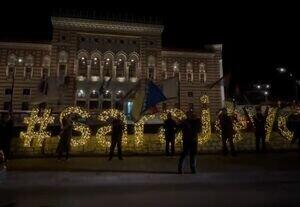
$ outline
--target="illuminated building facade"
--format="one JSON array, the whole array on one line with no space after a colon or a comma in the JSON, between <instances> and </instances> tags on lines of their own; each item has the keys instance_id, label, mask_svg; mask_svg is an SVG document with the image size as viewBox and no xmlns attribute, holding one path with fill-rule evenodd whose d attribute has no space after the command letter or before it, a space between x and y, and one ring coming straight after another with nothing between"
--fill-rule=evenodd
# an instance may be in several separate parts
<instances>
[{"instance_id":1,"label":"illuminated building facade","mask_svg":"<svg viewBox=\"0 0 300 207\"><path fill-rule=\"evenodd\" d=\"M34 103L44 99L54 111L62 111L65 107L77 105L93 111L99 111L110 108L122 109L128 116L132 108L132 101L134 97L130 97L124 103L119 99L141 79L143 87L146 79L153 79L158 85L166 78L179 77L179 98L170 100L159 107L164 108L180 107L184 111L192 107L195 111L200 111L201 105L199 99L201 95L206 94L210 97L210 107L213 116L217 109L221 108L224 102L224 88L218 84L209 90L208 86L218 80L223 75L222 62L222 45L215 45L207 46L205 50L200 52L163 49L161 35L163 31L163 25L133 23L58 17L52 17L53 32L52 41L47 43L24 43L0 42L0 102L3 110L8 110L10 103L13 84L13 111L20 111L31 110ZM44 80L51 80L56 86L55 93L51 92L50 81L47 82L49 92L45 99ZM99 92L105 80L109 83L103 92Z\"/></svg>"}]
</instances>

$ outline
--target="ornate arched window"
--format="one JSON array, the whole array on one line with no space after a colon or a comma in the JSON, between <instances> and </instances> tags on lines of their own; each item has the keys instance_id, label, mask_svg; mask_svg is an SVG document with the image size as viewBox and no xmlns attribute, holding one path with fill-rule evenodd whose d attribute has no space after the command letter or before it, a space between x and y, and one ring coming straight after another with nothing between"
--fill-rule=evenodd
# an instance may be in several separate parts
<instances>
[{"instance_id":1,"label":"ornate arched window","mask_svg":"<svg viewBox=\"0 0 300 207\"><path fill-rule=\"evenodd\" d=\"M94 89L93 89L90 94L90 98L93 99L98 99L99 97L99 93Z\"/></svg>"},{"instance_id":2,"label":"ornate arched window","mask_svg":"<svg viewBox=\"0 0 300 207\"><path fill-rule=\"evenodd\" d=\"M98 97L99 99L99 95L98 91L97 91L94 89L93 89L90 94L89 109L97 109L99 106L99 102Z\"/></svg>"},{"instance_id":3,"label":"ornate arched window","mask_svg":"<svg viewBox=\"0 0 300 207\"><path fill-rule=\"evenodd\" d=\"M120 79L121 77L124 82L125 77L125 73L126 59L126 55L124 53L120 53L117 55L116 70L116 78L122 80Z\"/></svg>"},{"instance_id":4,"label":"ornate arched window","mask_svg":"<svg viewBox=\"0 0 300 207\"><path fill-rule=\"evenodd\" d=\"M9 55L7 62L6 77L10 79L12 78L15 73L15 67L17 63L17 58L14 54L10 54L12 55Z\"/></svg>"},{"instance_id":5,"label":"ornate arched window","mask_svg":"<svg viewBox=\"0 0 300 207\"><path fill-rule=\"evenodd\" d=\"M167 79L168 78L167 75L167 66L166 61L162 61L162 77L163 79Z\"/></svg>"},{"instance_id":6,"label":"ornate arched window","mask_svg":"<svg viewBox=\"0 0 300 207\"><path fill-rule=\"evenodd\" d=\"M67 69L68 57L68 53L65 51L61 51L60 53L59 51L58 67L57 76L62 77L66 76L67 74Z\"/></svg>"},{"instance_id":7,"label":"ornate arched window","mask_svg":"<svg viewBox=\"0 0 300 207\"><path fill-rule=\"evenodd\" d=\"M176 62L174 63L172 69L173 67L173 77L177 77L180 81L180 70L178 62Z\"/></svg>"},{"instance_id":8,"label":"ornate arched window","mask_svg":"<svg viewBox=\"0 0 300 207\"><path fill-rule=\"evenodd\" d=\"M200 63L199 66L199 80L201 84L204 84L206 81L206 75L205 64L204 63Z\"/></svg>"},{"instance_id":9,"label":"ornate arched window","mask_svg":"<svg viewBox=\"0 0 300 207\"><path fill-rule=\"evenodd\" d=\"M147 66L148 66L147 69L147 78L150 79L154 79L156 78L155 67L156 65L155 58L154 56L150 56L148 57Z\"/></svg>"},{"instance_id":10,"label":"ornate arched window","mask_svg":"<svg viewBox=\"0 0 300 207\"><path fill-rule=\"evenodd\" d=\"M50 76L50 65L51 61L49 56L44 56L42 64L41 73L41 77L44 78Z\"/></svg>"},{"instance_id":11,"label":"ornate arched window","mask_svg":"<svg viewBox=\"0 0 300 207\"><path fill-rule=\"evenodd\" d=\"M24 71L23 75L24 73L24 78L27 79L31 79L33 75L33 69L34 61L33 56L29 55L25 58L25 64Z\"/></svg>"},{"instance_id":12,"label":"ornate arched window","mask_svg":"<svg viewBox=\"0 0 300 207\"><path fill-rule=\"evenodd\" d=\"M103 73L104 78L108 78L112 77L113 65L114 57L112 53L106 53L103 58L104 58Z\"/></svg>"},{"instance_id":13,"label":"ornate arched window","mask_svg":"<svg viewBox=\"0 0 300 207\"><path fill-rule=\"evenodd\" d=\"M101 61L101 57L99 52L94 52L91 56L91 69L90 73L91 79L92 81L96 81L99 80L100 76L100 69Z\"/></svg>"},{"instance_id":14,"label":"ornate arched window","mask_svg":"<svg viewBox=\"0 0 300 207\"><path fill-rule=\"evenodd\" d=\"M106 90L103 95L102 110L108 109L111 108L111 92L108 90Z\"/></svg>"},{"instance_id":15,"label":"ornate arched window","mask_svg":"<svg viewBox=\"0 0 300 207\"><path fill-rule=\"evenodd\" d=\"M130 80L134 82L136 81L138 68L139 60L138 56L135 54L131 54L129 58L128 76Z\"/></svg>"},{"instance_id":16,"label":"ornate arched window","mask_svg":"<svg viewBox=\"0 0 300 207\"><path fill-rule=\"evenodd\" d=\"M81 89L78 89L76 94L78 99L85 98L86 97L86 93L85 90Z\"/></svg>"},{"instance_id":17,"label":"ornate arched window","mask_svg":"<svg viewBox=\"0 0 300 207\"><path fill-rule=\"evenodd\" d=\"M88 55L86 51L80 51L78 54L78 65L77 76L82 79L85 79L87 77L88 73Z\"/></svg>"},{"instance_id":18,"label":"ornate arched window","mask_svg":"<svg viewBox=\"0 0 300 207\"><path fill-rule=\"evenodd\" d=\"M193 82L193 67L191 63L189 61L186 66L186 78L188 82Z\"/></svg>"}]
</instances>

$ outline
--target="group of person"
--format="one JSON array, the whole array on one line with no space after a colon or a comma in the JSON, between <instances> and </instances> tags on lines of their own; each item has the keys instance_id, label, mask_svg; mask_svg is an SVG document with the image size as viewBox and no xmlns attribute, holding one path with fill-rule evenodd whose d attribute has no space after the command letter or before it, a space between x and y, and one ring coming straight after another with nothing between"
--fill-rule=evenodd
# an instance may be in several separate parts
<instances>
[{"instance_id":1,"label":"group of person","mask_svg":"<svg viewBox=\"0 0 300 207\"><path fill-rule=\"evenodd\" d=\"M186 113L187 117L181 121L175 121L170 113L167 114L167 119L164 121L163 126L165 133L165 152L167 156L173 156L175 153L175 141L177 131L182 131L182 152L181 152L178 164L178 173L183 173L183 164L185 159L189 154L190 158L190 168L192 173L196 173L196 160L198 141L198 135L201 130L201 121L191 110ZM222 151L225 156L230 153L233 156L237 156L233 140L234 138L234 117L229 115L226 108L222 108L217 116L220 122L222 142ZM63 118L61 130L59 134L60 138L56 152L58 160L61 160L64 155L66 161L69 159L70 143L71 141L73 124L71 115L67 117ZM255 133L256 149L257 152L266 152L266 134L265 129L267 114L267 112L263 115L261 107L256 107L256 112L253 117ZM122 139L124 128L124 124L119 115L111 120L111 126L112 126L110 151L108 160L112 160L116 146L117 148L119 160L123 160L122 151ZM10 145L12 137L14 123L12 117L8 114L1 122L1 128L2 136L0 144L0 148L3 152L4 161L10 158ZM294 137L293 142L298 141L298 145L300 150L300 113L291 115L291 123L289 127L294 131ZM229 143L230 150L229 150L226 143Z\"/></svg>"},{"instance_id":2,"label":"group of person","mask_svg":"<svg viewBox=\"0 0 300 207\"><path fill-rule=\"evenodd\" d=\"M66 161L67 160L69 159L70 144L72 135L72 131L73 125L71 116L67 117L62 118L62 125L61 129L60 134L59 133L60 138L57 149L56 150L58 160L61 160L64 155ZM118 152L118 156L119 160L123 160L122 153L122 137L124 128L124 124L122 123L121 118L122 117L118 116L111 120L112 131L111 134L111 143L109 156L109 160L112 160L116 146L117 146Z\"/></svg>"}]
</instances>

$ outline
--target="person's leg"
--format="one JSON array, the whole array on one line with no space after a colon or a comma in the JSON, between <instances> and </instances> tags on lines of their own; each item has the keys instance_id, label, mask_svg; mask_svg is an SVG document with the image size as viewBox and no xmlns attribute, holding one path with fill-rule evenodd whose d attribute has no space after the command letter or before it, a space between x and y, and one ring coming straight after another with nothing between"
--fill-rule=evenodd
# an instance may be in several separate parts
<instances>
[{"instance_id":1,"label":"person's leg","mask_svg":"<svg viewBox=\"0 0 300 207\"><path fill-rule=\"evenodd\" d=\"M224 136L222 136L222 149L223 155L227 155L228 153L227 142L227 138Z\"/></svg>"},{"instance_id":2,"label":"person's leg","mask_svg":"<svg viewBox=\"0 0 300 207\"><path fill-rule=\"evenodd\" d=\"M171 156L174 156L175 152L175 138L171 140Z\"/></svg>"},{"instance_id":3,"label":"person's leg","mask_svg":"<svg viewBox=\"0 0 300 207\"><path fill-rule=\"evenodd\" d=\"M112 139L111 142L110 151L109 155L109 159L110 161L113 157L114 151L116 144L117 143L115 139Z\"/></svg>"},{"instance_id":4,"label":"person's leg","mask_svg":"<svg viewBox=\"0 0 300 207\"><path fill-rule=\"evenodd\" d=\"M260 135L256 133L255 132L255 138L256 150L257 154L260 150L259 149Z\"/></svg>"},{"instance_id":5,"label":"person's leg","mask_svg":"<svg viewBox=\"0 0 300 207\"><path fill-rule=\"evenodd\" d=\"M165 152L166 156L169 156L170 152L169 154L169 146L170 142L169 139L166 139L165 148Z\"/></svg>"},{"instance_id":6,"label":"person's leg","mask_svg":"<svg viewBox=\"0 0 300 207\"><path fill-rule=\"evenodd\" d=\"M191 146L190 155L190 165L191 171L194 175L197 172L196 163L197 147L197 143L195 143Z\"/></svg>"},{"instance_id":7,"label":"person's leg","mask_svg":"<svg viewBox=\"0 0 300 207\"><path fill-rule=\"evenodd\" d=\"M235 146L234 145L233 138L232 137L228 139L229 143L230 143L231 153L232 156L236 156Z\"/></svg>"},{"instance_id":8,"label":"person's leg","mask_svg":"<svg viewBox=\"0 0 300 207\"><path fill-rule=\"evenodd\" d=\"M188 145L184 143L183 144L183 150L180 156L178 167L178 173L183 173L182 169L185 158L187 156L189 149Z\"/></svg>"},{"instance_id":9,"label":"person's leg","mask_svg":"<svg viewBox=\"0 0 300 207\"><path fill-rule=\"evenodd\" d=\"M263 133L261 141L262 143L262 152L266 152L266 145L265 136Z\"/></svg>"},{"instance_id":10,"label":"person's leg","mask_svg":"<svg viewBox=\"0 0 300 207\"><path fill-rule=\"evenodd\" d=\"M118 152L118 156L119 160L123 160L122 151L122 141L120 138L117 142Z\"/></svg>"}]
</instances>

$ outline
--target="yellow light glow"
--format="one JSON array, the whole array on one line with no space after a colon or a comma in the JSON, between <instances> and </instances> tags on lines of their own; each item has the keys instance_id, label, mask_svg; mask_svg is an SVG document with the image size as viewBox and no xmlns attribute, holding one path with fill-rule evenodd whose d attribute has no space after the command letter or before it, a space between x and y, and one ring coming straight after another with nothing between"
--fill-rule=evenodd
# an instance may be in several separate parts
<instances>
[{"instance_id":1,"label":"yellow light glow","mask_svg":"<svg viewBox=\"0 0 300 207\"><path fill-rule=\"evenodd\" d=\"M125 144L127 144L128 140L127 133L127 120L125 115L122 111L115 109L109 109L102 112L98 115L98 119L101 121L105 122L109 120L111 118L115 118L120 117L124 125L124 129L122 137L122 142ZM112 128L111 126L104 126L106 127L101 127L97 132L96 136L97 142L101 145L105 147L109 146L109 143L111 143L107 141L106 136L107 133L111 132Z\"/></svg>"},{"instance_id":2,"label":"yellow light glow","mask_svg":"<svg viewBox=\"0 0 300 207\"><path fill-rule=\"evenodd\" d=\"M44 109L42 117L38 116L39 112L39 108L34 108L36 109L33 109L29 117L25 117L24 119L24 123L28 125L27 127L27 131L25 132L21 132L20 135L24 147L41 147L43 142L45 138L50 138L51 136L50 132L46 132L46 129L48 125L54 122L54 117L49 115L51 114L51 109ZM39 129L38 131L34 131L34 129L37 124L39 124Z\"/></svg>"},{"instance_id":3,"label":"yellow light glow","mask_svg":"<svg viewBox=\"0 0 300 207\"><path fill-rule=\"evenodd\" d=\"M71 141L71 146L73 147L80 146L84 146L90 138L91 134L90 128L86 125L81 123L75 122L73 122L73 130L81 133L81 135L80 137L76 139L72 138ZM62 126L62 122L63 118L72 114L75 114L80 116L81 117L86 119L90 117L90 116L89 112L79 107L68 107L61 112L60 117L60 122Z\"/></svg>"}]
</instances>

